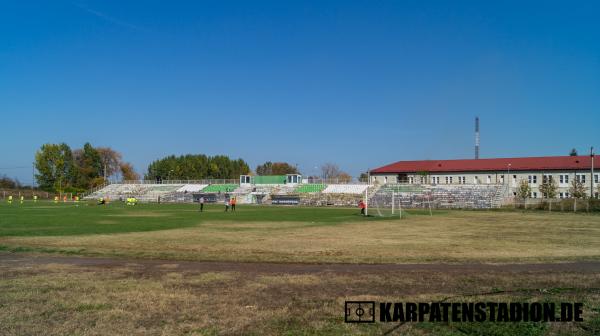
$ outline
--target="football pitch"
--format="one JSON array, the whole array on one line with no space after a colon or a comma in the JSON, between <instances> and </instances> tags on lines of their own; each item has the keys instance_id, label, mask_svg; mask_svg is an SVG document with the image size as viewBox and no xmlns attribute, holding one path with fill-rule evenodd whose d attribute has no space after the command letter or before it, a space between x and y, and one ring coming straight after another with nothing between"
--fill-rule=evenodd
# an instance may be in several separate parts
<instances>
[{"instance_id":1,"label":"football pitch","mask_svg":"<svg viewBox=\"0 0 600 336\"><path fill-rule=\"evenodd\" d=\"M106 205L38 202L21 204L0 204L0 324L7 335L34 334L130 335L295 334L368 334L461 335L465 334L522 335L592 335L600 333L600 216L596 214L506 210L474 211L407 211L402 218L362 217L355 208L316 208L239 205L236 212L225 212L222 205L207 205L201 214L197 205L175 204L146 204L127 206L117 202ZM462 301L521 301L584 302L584 323L394 323L344 324L344 300L355 300L432 302L449 298Z\"/></svg>"}]
</instances>

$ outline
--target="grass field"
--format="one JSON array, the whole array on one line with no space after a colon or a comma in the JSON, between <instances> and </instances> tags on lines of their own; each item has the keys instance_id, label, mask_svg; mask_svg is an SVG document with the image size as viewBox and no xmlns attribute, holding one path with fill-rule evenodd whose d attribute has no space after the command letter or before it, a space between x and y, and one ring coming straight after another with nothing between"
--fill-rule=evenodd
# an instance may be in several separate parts
<instances>
[{"instance_id":1,"label":"grass field","mask_svg":"<svg viewBox=\"0 0 600 336\"><path fill-rule=\"evenodd\" d=\"M405 219L362 218L356 209L239 206L237 213L225 213L221 206L208 206L202 214L193 205L141 205L130 208L117 203L107 206L60 204L14 205L10 206L3 204L0 208L0 249L12 251L38 251L100 256L122 256L186 260L290 262L398 263L461 262L550 262L576 260L600 260L600 216L596 214L585 214L509 211L436 211L432 217L428 212L409 212Z\"/></svg>"},{"instance_id":2,"label":"grass field","mask_svg":"<svg viewBox=\"0 0 600 336\"><path fill-rule=\"evenodd\" d=\"M539 211L434 211L433 216L419 211L409 212L404 219L362 218L356 209L239 206L237 213L224 213L222 206L207 206L202 214L193 205L143 205L127 207L117 203L106 206L41 203L0 206L0 335L42 334L63 335L214 335L218 334L293 335L344 334L477 335L600 335L600 273L596 270L579 270L552 268L553 263L588 261L595 265L600 259L600 216L595 214L551 213ZM455 296L454 301L520 301L585 302L585 322L535 324L470 323L444 324L413 323L401 326L390 324L354 325L343 323L343 304L345 300L406 301L434 301ZM540 267L490 266L484 264L540 263ZM401 269L386 266L368 267L372 264L428 264L432 266L407 266ZM355 264L351 266L328 266L327 263Z\"/></svg>"}]
</instances>

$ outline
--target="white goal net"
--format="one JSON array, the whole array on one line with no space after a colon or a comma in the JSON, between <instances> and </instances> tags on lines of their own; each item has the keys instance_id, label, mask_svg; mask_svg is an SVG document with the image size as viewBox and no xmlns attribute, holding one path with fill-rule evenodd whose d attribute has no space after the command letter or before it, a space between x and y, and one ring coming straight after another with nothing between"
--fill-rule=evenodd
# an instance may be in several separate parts
<instances>
[{"instance_id":1,"label":"white goal net","mask_svg":"<svg viewBox=\"0 0 600 336\"><path fill-rule=\"evenodd\" d=\"M430 215L432 214L432 195L428 192L424 192L424 188L416 186L402 185L385 185L373 192L364 194L368 201L368 215L380 217L394 217L403 218L406 214L406 209L410 208L413 209L418 208L427 209Z\"/></svg>"}]
</instances>

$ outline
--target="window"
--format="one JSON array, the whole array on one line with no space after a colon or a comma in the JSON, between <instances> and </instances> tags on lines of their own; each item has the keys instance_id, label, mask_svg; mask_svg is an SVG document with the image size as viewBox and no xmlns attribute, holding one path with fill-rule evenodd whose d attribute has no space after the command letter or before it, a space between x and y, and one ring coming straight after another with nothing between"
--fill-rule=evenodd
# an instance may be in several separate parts
<instances>
[{"instance_id":1,"label":"window","mask_svg":"<svg viewBox=\"0 0 600 336\"><path fill-rule=\"evenodd\" d=\"M489 174L487 177L487 184L490 184L491 182L491 177Z\"/></svg>"},{"instance_id":2,"label":"window","mask_svg":"<svg viewBox=\"0 0 600 336\"><path fill-rule=\"evenodd\" d=\"M477 176L474 176L473 182L474 184L478 184L479 182L479 180Z\"/></svg>"},{"instance_id":3,"label":"window","mask_svg":"<svg viewBox=\"0 0 600 336\"><path fill-rule=\"evenodd\" d=\"M529 184L537 184L537 175L530 175L529 174L528 179Z\"/></svg>"},{"instance_id":4,"label":"window","mask_svg":"<svg viewBox=\"0 0 600 336\"><path fill-rule=\"evenodd\" d=\"M504 175L500 175L500 178L501 184L504 184L505 180L504 182Z\"/></svg>"},{"instance_id":5,"label":"window","mask_svg":"<svg viewBox=\"0 0 600 336\"><path fill-rule=\"evenodd\" d=\"M384 178L384 183L387 183L388 179L388 178L386 175Z\"/></svg>"},{"instance_id":6,"label":"window","mask_svg":"<svg viewBox=\"0 0 600 336\"><path fill-rule=\"evenodd\" d=\"M586 181L586 175L576 175L575 177L577 181L581 183L585 183Z\"/></svg>"},{"instance_id":7,"label":"window","mask_svg":"<svg viewBox=\"0 0 600 336\"><path fill-rule=\"evenodd\" d=\"M447 175L445 178L445 183L448 184L449 184L449 178Z\"/></svg>"},{"instance_id":8,"label":"window","mask_svg":"<svg viewBox=\"0 0 600 336\"><path fill-rule=\"evenodd\" d=\"M553 180L553 179L552 175L546 174L544 174L543 177L543 183L552 182Z\"/></svg>"},{"instance_id":9,"label":"window","mask_svg":"<svg viewBox=\"0 0 600 336\"><path fill-rule=\"evenodd\" d=\"M414 178L413 177L409 177L409 184L413 184L414 182Z\"/></svg>"},{"instance_id":10,"label":"window","mask_svg":"<svg viewBox=\"0 0 600 336\"><path fill-rule=\"evenodd\" d=\"M421 184L425 184L425 177L423 176L420 177L420 182Z\"/></svg>"},{"instance_id":11,"label":"window","mask_svg":"<svg viewBox=\"0 0 600 336\"><path fill-rule=\"evenodd\" d=\"M563 185L569 183L569 176L566 174L562 174L560 175L559 176L559 183Z\"/></svg>"},{"instance_id":12,"label":"window","mask_svg":"<svg viewBox=\"0 0 600 336\"><path fill-rule=\"evenodd\" d=\"M559 198L562 199L564 198L564 196L563 192L560 192L559 194Z\"/></svg>"},{"instance_id":13,"label":"window","mask_svg":"<svg viewBox=\"0 0 600 336\"><path fill-rule=\"evenodd\" d=\"M569 198L569 193L567 192L565 192L565 198Z\"/></svg>"},{"instance_id":14,"label":"window","mask_svg":"<svg viewBox=\"0 0 600 336\"><path fill-rule=\"evenodd\" d=\"M537 192L533 192L533 198L537 198Z\"/></svg>"},{"instance_id":15,"label":"window","mask_svg":"<svg viewBox=\"0 0 600 336\"><path fill-rule=\"evenodd\" d=\"M599 174L594 174L594 183L598 183L599 181Z\"/></svg>"},{"instance_id":16,"label":"window","mask_svg":"<svg viewBox=\"0 0 600 336\"><path fill-rule=\"evenodd\" d=\"M439 175L438 177L432 177L431 179L431 183L434 184L439 184L440 179Z\"/></svg>"}]
</instances>

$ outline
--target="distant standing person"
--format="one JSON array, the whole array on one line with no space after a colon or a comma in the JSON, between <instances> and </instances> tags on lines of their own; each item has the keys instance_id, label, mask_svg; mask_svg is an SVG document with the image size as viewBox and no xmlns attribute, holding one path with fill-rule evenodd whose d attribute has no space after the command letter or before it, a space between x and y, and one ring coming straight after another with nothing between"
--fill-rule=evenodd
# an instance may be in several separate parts
<instances>
[{"instance_id":1,"label":"distant standing person","mask_svg":"<svg viewBox=\"0 0 600 336\"><path fill-rule=\"evenodd\" d=\"M199 200L200 206L200 212L203 212L203 209L205 200L203 196L201 196Z\"/></svg>"},{"instance_id":2,"label":"distant standing person","mask_svg":"<svg viewBox=\"0 0 600 336\"><path fill-rule=\"evenodd\" d=\"M225 211L226 213L229 209L230 204L230 200L226 198L224 203L225 205Z\"/></svg>"},{"instance_id":3,"label":"distant standing person","mask_svg":"<svg viewBox=\"0 0 600 336\"><path fill-rule=\"evenodd\" d=\"M233 199L232 197L230 201L231 205L231 209L233 213L234 212L236 208L236 205L237 201L235 197L233 197Z\"/></svg>"},{"instance_id":4,"label":"distant standing person","mask_svg":"<svg viewBox=\"0 0 600 336\"><path fill-rule=\"evenodd\" d=\"M364 202L362 201L364 200L360 200L358 203L358 206L360 210L361 215L365 216L365 210L366 206Z\"/></svg>"}]
</instances>

